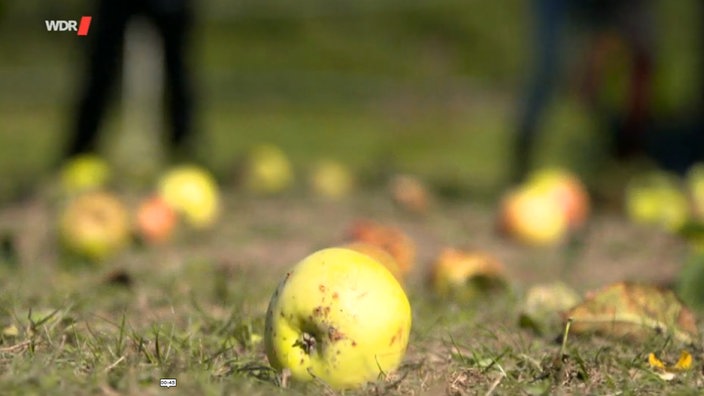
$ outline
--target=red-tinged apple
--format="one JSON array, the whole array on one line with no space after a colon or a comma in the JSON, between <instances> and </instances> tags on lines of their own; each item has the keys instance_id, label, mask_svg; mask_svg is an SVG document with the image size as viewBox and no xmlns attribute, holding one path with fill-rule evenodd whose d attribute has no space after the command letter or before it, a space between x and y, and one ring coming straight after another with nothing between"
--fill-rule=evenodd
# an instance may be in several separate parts
<instances>
[{"instance_id":1,"label":"red-tinged apple","mask_svg":"<svg viewBox=\"0 0 704 396\"><path fill-rule=\"evenodd\" d=\"M364 242L378 247L386 251L394 258L400 269L403 276L407 275L411 271L415 264L416 252L416 246L414 241L398 227L384 224L369 220L359 220L354 223L348 232L348 238L352 241Z\"/></svg>"},{"instance_id":2,"label":"red-tinged apple","mask_svg":"<svg viewBox=\"0 0 704 396\"><path fill-rule=\"evenodd\" d=\"M110 169L105 160L98 156L93 154L84 154L71 158L61 169L60 176L61 187L65 195L75 195L86 191L100 189L106 185L110 177Z\"/></svg>"},{"instance_id":3,"label":"red-tinged apple","mask_svg":"<svg viewBox=\"0 0 704 396\"><path fill-rule=\"evenodd\" d=\"M277 370L289 369L293 379L301 381L319 380L336 389L357 388L370 381L374 381L396 369L402 361L407 347L412 318L410 304L401 285L385 267L365 254L342 248L328 248L314 253L301 261L289 271L272 296L266 315L265 332L265 348L270 364Z\"/></svg>"},{"instance_id":4,"label":"red-tinged apple","mask_svg":"<svg viewBox=\"0 0 704 396\"><path fill-rule=\"evenodd\" d=\"M505 269L502 263L490 254L477 251L465 251L453 248L444 248L434 262L431 268L430 279L431 286L436 293L443 297L450 297L465 301L472 299L483 293L502 288L506 286Z\"/></svg>"},{"instance_id":5,"label":"red-tinged apple","mask_svg":"<svg viewBox=\"0 0 704 396\"><path fill-rule=\"evenodd\" d=\"M350 170L344 165L336 160L328 159L324 159L317 162L313 167L310 175L309 182L310 187L315 194L327 199L336 200L343 198L351 193L354 187L354 177Z\"/></svg>"},{"instance_id":6,"label":"red-tinged apple","mask_svg":"<svg viewBox=\"0 0 704 396\"><path fill-rule=\"evenodd\" d=\"M278 194L287 189L292 185L294 179L294 175L291 164L287 156L279 147L269 144L262 144L252 149L247 158L244 168L244 185L247 190L255 194L266 195Z\"/></svg>"},{"instance_id":7,"label":"red-tinged apple","mask_svg":"<svg viewBox=\"0 0 704 396\"><path fill-rule=\"evenodd\" d=\"M512 190L507 193L501 203L499 225L502 231L522 242L531 245L553 245L562 241L568 231L569 224L564 210L542 191L530 186L524 187Z\"/></svg>"},{"instance_id":8,"label":"red-tinged apple","mask_svg":"<svg viewBox=\"0 0 704 396\"><path fill-rule=\"evenodd\" d=\"M218 186L214 178L203 168L193 165L182 165L169 170L159 181L159 194L169 206L182 215L188 224L198 229L208 228L216 222L220 214L221 208L221 200Z\"/></svg>"},{"instance_id":9,"label":"red-tinged apple","mask_svg":"<svg viewBox=\"0 0 704 396\"><path fill-rule=\"evenodd\" d=\"M587 191L583 184L577 176L566 170L558 168L547 168L534 172L528 179L526 184L532 186L550 196L555 200L553 201L565 211L570 228L575 229L581 227L587 219L590 207L589 196Z\"/></svg>"},{"instance_id":10,"label":"red-tinged apple","mask_svg":"<svg viewBox=\"0 0 704 396\"><path fill-rule=\"evenodd\" d=\"M60 218L59 231L62 243L67 250L90 260L98 262L107 259L125 247L130 239L129 215L124 205L114 195L100 191L90 191L82 194L72 199L63 210Z\"/></svg>"},{"instance_id":11,"label":"red-tinged apple","mask_svg":"<svg viewBox=\"0 0 704 396\"><path fill-rule=\"evenodd\" d=\"M147 198L141 202L137 210L135 222L138 233L146 242L157 244L166 242L172 235L177 223L178 217L174 209L170 207L162 197L156 195Z\"/></svg>"},{"instance_id":12,"label":"red-tinged apple","mask_svg":"<svg viewBox=\"0 0 704 396\"><path fill-rule=\"evenodd\" d=\"M407 175L396 175L391 181L389 187L393 200L397 205L406 210L413 213L423 214L427 212L430 200L428 191L424 184L415 176Z\"/></svg>"},{"instance_id":13,"label":"red-tinged apple","mask_svg":"<svg viewBox=\"0 0 704 396\"><path fill-rule=\"evenodd\" d=\"M353 250L365 254L385 266L402 285L404 281L404 274L397 262L387 251L375 245L369 243L356 241L346 244L341 247Z\"/></svg>"}]
</instances>

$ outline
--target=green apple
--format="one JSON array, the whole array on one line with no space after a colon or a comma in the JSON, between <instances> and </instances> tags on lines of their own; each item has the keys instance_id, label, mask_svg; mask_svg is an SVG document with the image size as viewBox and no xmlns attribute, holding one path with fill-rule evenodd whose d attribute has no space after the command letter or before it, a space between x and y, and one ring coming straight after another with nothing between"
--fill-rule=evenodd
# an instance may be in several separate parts
<instances>
[{"instance_id":1,"label":"green apple","mask_svg":"<svg viewBox=\"0 0 704 396\"><path fill-rule=\"evenodd\" d=\"M130 239L129 215L125 207L114 195L100 191L92 191L81 194L69 201L62 213L60 218L59 231L62 243L67 250L93 261L103 261L125 247Z\"/></svg>"},{"instance_id":2,"label":"green apple","mask_svg":"<svg viewBox=\"0 0 704 396\"><path fill-rule=\"evenodd\" d=\"M581 227L588 217L589 211L589 196L585 187L578 177L566 169L556 168L545 168L532 173L525 184L532 186L548 195L554 200L555 204L562 208L566 215L570 228L574 229Z\"/></svg>"},{"instance_id":3,"label":"green apple","mask_svg":"<svg viewBox=\"0 0 704 396\"><path fill-rule=\"evenodd\" d=\"M169 206L184 216L187 223L196 228L202 229L213 225L219 216L221 208L219 189L215 180L206 170L194 165L182 165L169 170L159 181L159 194Z\"/></svg>"},{"instance_id":4,"label":"green apple","mask_svg":"<svg viewBox=\"0 0 704 396\"><path fill-rule=\"evenodd\" d=\"M704 221L704 163L697 163L688 170L686 178L687 189L691 200L694 214L699 221Z\"/></svg>"},{"instance_id":5,"label":"green apple","mask_svg":"<svg viewBox=\"0 0 704 396\"><path fill-rule=\"evenodd\" d=\"M263 144L254 148L250 153L247 159L244 169L244 184L246 189L256 194L268 195L280 193L291 186L294 177L292 167L288 158L284 152L276 146L268 144Z\"/></svg>"},{"instance_id":6,"label":"green apple","mask_svg":"<svg viewBox=\"0 0 704 396\"><path fill-rule=\"evenodd\" d=\"M277 370L289 369L293 379L308 381L316 378L337 389L345 389L358 387L396 369L404 357L411 327L411 308L403 289L391 273L382 265L367 255L346 248L327 248L314 253L301 261L289 271L274 293L267 310L265 330L265 348L270 364Z\"/></svg>"},{"instance_id":7,"label":"green apple","mask_svg":"<svg viewBox=\"0 0 704 396\"><path fill-rule=\"evenodd\" d=\"M625 196L625 207L628 216L634 223L655 225L672 232L679 230L685 223L689 216L689 205L686 196L681 188L679 179L674 175L660 171L642 175L631 180L627 186Z\"/></svg>"},{"instance_id":8,"label":"green apple","mask_svg":"<svg viewBox=\"0 0 704 396\"><path fill-rule=\"evenodd\" d=\"M83 154L72 158L60 169L60 181L63 192L68 195L74 195L85 191L97 189L104 187L107 183L110 177L110 169L107 163L99 156L92 154Z\"/></svg>"},{"instance_id":9,"label":"green apple","mask_svg":"<svg viewBox=\"0 0 704 396\"><path fill-rule=\"evenodd\" d=\"M554 202L554 199L547 194L541 188L533 186L522 186L507 193L501 203L499 225L502 231L522 242L531 245L551 245L556 244L563 240L568 231L569 224L566 214L562 208Z\"/></svg>"},{"instance_id":10,"label":"green apple","mask_svg":"<svg viewBox=\"0 0 704 396\"><path fill-rule=\"evenodd\" d=\"M322 197L333 200L342 198L348 195L353 189L355 184L353 175L347 167L338 161L331 159L322 159L316 163L313 167L310 175L309 184L313 192Z\"/></svg>"}]
</instances>

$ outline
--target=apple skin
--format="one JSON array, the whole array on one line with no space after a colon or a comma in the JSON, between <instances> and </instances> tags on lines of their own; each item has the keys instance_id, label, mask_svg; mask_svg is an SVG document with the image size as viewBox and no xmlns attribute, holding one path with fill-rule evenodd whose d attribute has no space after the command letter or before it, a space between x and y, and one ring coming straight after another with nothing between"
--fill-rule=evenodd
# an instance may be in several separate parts
<instances>
[{"instance_id":1,"label":"apple skin","mask_svg":"<svg viewBox=\"0 0 704 396\"><path fill-rule=\"evenodd\" d=\"M82 154L72 158L60 169L60 182L63 193L67 195L75 195L86 191L100 189L106 185L110 177L110 169L106 161L94 154Z\"/></svg>"},{"instance_id":2,"label":"apple skin","mask_svg":"<svg viewBox=\"0 0 704 396\"><path fill-rule=\"evenodd\" d=\"M294 178L292 167L288 158L284 152L277 146L269 144L263 144L253 148L249 154L244 169L244 185L247 190L253 193L263 195L272 195L280 193L288 188L292 185Z\"/></svg>"},{"instance_id":3,"label":"apple skin","mask_svg":"<svg viewBox=\"0 0 704 396\"><path fill-rule=\"evenodd\" d=\"M430 284L434 291L441 297L451 297L458 300L468 301L476 297L485 291L502 288L506 286L504 265L496 258L486 253L477 251L465 251L453 248L444 248L433 263L430 275Z\"/></svg>"},{"instance_id":4,"label":"apple skin","mask_svg":"<svg viewBox=\"0 0 704 396\"><path fill-rule=\"evenodd\" d=\"M161 196L154 195L143 200L137 209L135 222L138 233L146 242L154 244L160 244L169 240L174 230L178 220L177 213L166 202Z\"/></svg>"},{"instance_id":5,"label":"apple skin","mask_svg":"<svg viewBox=\"0 0 704 396\"><path fill-rule=\"evenodd\" d=\"M340 162L330 159L324 159L317 162L313 167L310 175L309 182L310 187L315 194L321 197L332 200L338 200L350 194L354 187L354 177L348 168Z\"/></svg>"},{"instance_id":6,"label":"apple skin","mask_svg":"<svg viewBox=\"0 0 704 396\"><path fill-rule=\"evenodd\" d=\"M626 187L625 200L626 213L632 222L639 224L654 225L670 232L676 232L685 224L690 215L687 197L680 187L680 182L677 176L661 171L644 174L631 180Z\"/></svg>"},{"instance_id":7,"label":"apple skin","mask_svg":"<svg viewBox=\"0 0 704 396\"><path fill-rule=\"evenodd\" d=\"M290 369L292 378L302 381L310 381L316 378L336 389L356 388L396 369L404 357L411 327L411 308L403 289L387 269L367 255L346 248L327 248L314 253L304 259L289 271L272 296L267 312L265 327L265 347L269 362L277 370Z\"/></svg>"},{"instance_id":8,"label":"apple skin","mask_svg":"<svg viewBox=\"0 0 704 396\"><path fill-rule=\"evenodd\" d=\"M588 217L590 209L589 196L585 187L578 177L565 169L555 168L546 168L534 172L528 179L526 183L550 196L564 211L571 229L575 229L579 228L584 224Z\"/></svg>"},{"instance_id":9,"label":"apple skin","mask_svg":"<svg viewBox=\"0 0 704 396\"><path fill-rule=\"evenodd\" d=\"M560 206L555 204L553 200L540 189L529 186L525 186L507 192L501 203L499 223L500 230L528 245L540 246L553 245L562 241L567 233L569 225L566 215Z\"/></svg>"},{"instance_id":10,"label":"apple skin","mask_svg":"<svg viewBox=\"0 0 704 396\"><path fill-rule=\"evenodd\" d=\"M67 250L92 261L99 262L108 258L126 246L130 239L129 215L123 204L114 195L101 191L92 191L81 194L70 201L64 209L60 217L59 230L61 241Z\"/></svg>"},{"instance_id":11,"label":"apple skin","mask_svg":"<svg viewBox=\"0 0 704 396\"><path fill-rule=\"evenodd\" d=\"M209 172L195 165L182 165L171 169L159 180L158 193L168 205L182 215L188 224L197 229L204 229L212 226L217 220L220 214L221 206L219 190L216 182Z\"/></svg>"}]
</instances>

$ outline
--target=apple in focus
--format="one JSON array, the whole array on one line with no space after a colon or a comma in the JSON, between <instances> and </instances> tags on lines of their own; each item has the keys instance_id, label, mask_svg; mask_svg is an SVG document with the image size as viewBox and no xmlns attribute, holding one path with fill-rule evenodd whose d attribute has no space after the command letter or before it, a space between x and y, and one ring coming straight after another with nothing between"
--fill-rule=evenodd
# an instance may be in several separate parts
<instances>
[{"instance_id":1,"label":"apple in focus","mask_svg":"<svg viewBox=\"0 0 704 396\"><path fill-rule=\"evenodd\" d=\"M366 255L346 248L327 248L314 253L302 260L288 272L272 296L266 315L265 332L265 349L270 364L277 370L289 369L294 380L310 381L315 378L336 389L356 388L396 369L404 357L411 327L411 307L403 289L387 268Z\"/></svg>"}]
</instances>

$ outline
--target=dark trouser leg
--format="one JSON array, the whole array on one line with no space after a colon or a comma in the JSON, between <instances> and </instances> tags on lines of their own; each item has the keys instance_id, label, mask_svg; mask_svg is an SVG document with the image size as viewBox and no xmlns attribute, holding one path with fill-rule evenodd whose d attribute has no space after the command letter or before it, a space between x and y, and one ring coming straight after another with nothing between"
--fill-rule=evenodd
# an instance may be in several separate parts
<instances>
[{"instance_id":1,"label":"dark trouser leg","mask_svg":"<svg viewBox=\"0 0 704 396\"><path fill-rule=\"evenodd\" d=\"M192 142L193 116L193 91L190 71L187 64L188 56L187 46L192 22L192 12L189 4L182 4L169 10L152 10L152 16L163 41L167 94L167 107L169 123L169 132L168 143L175 156L192 154L192 150L188 147Z\"/></svg>"},{"instance_id":2,"label":"dark trouser leg","mask_svg":"<svg viewBox=\"0 0 704 396\"><path fill-rule=\"evenodd\" d=\"M131 12L128 2L124 3L119 1L101 0L92 22L89 37L92 41L90 45L88 57L88 68L79 99L76 124L73 128L63 155L65 159L77 154L94 151L97 143L100 123L104 116L110 93L122 58L121 53L124 36L125 24Z\"/></svg>"}]
</instances>

